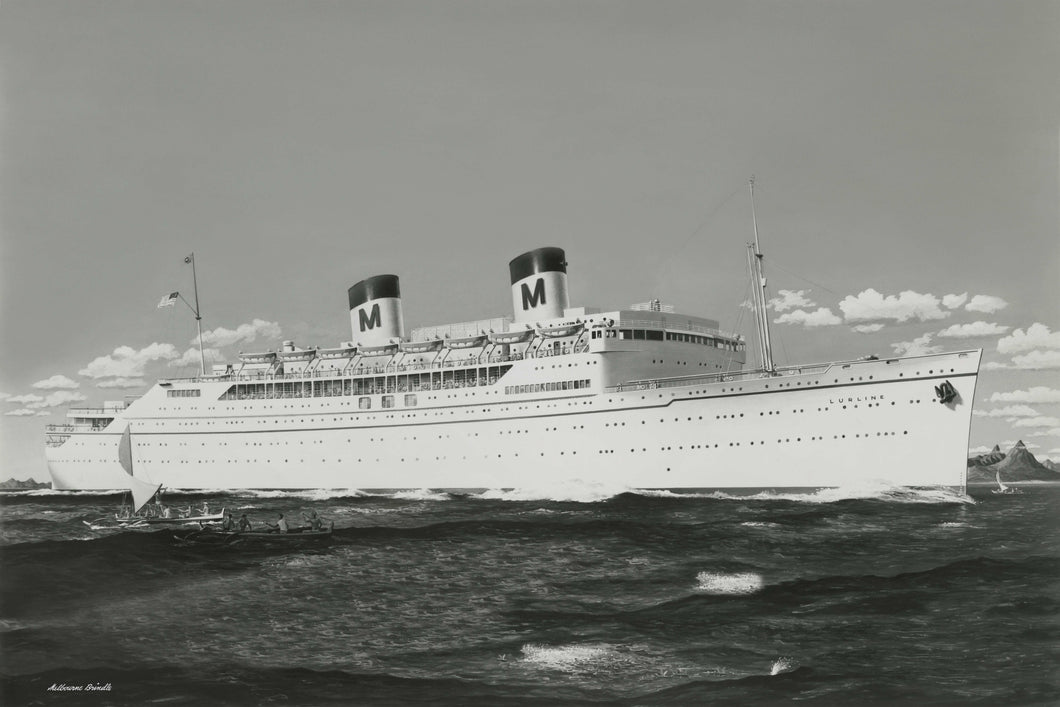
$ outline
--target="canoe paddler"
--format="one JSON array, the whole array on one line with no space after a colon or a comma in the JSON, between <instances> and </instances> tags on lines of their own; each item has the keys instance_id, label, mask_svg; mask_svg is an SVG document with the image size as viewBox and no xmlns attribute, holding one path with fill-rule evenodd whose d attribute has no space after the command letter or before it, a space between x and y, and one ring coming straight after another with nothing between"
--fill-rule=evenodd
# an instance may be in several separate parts
<instances>
[{"instance_id":1,"label":"canoe paddler","mask_svg":"<svg viewBox=\"0 0 1060 707\"><path fill-rule=\"evenodd\" d=\"M323 520L320 518L315 510L311 510L308 516L303 512L302 514L303 518L309 523L309 528L314 531L321 530L323 526Z\"/></svg>"}]
</instances>

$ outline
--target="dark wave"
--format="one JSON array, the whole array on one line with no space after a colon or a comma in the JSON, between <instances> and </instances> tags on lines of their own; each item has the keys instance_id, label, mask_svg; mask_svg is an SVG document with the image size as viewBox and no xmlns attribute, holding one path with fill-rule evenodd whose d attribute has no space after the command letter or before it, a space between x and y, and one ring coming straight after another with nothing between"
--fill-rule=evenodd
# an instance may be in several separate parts
<instances>
[{"instance_id":1,"label":"dark wave","mask_svg":"<svg viewBox=\"0 0 1060 707\"><path fill-rule=\"evenodd\" d=\"M300 668L264 670L234 666L206 671L174 666L162 668L152 666L136 669L93 668L52 670L32 675L4 676L2 702L7 705L103 704L128 705L162 704L183 706L284 704L289 705L483 705L600 705L602 700L579 694L575 689L564 691L541 687L492 685L454 678L413 678L382 674L359 674L340 671L319 671ZM81 692L48 690L53 685L77 686L89 685L110 686L109 691Z\"/></svg>"},{"instance_id":2,"label":"dark wave","mask_svg":"<svg viewBox=\"0 0 1060 707\"><path fill-rule=\"evenodd\" d=\"M825 615L860 614L889 614L923 607L952 591L966 590L975 585L988 584L1001 587L1008 583L1045 582L1060 577L1060 557L1032 556L1016 560L981 557L958 561L927 570L890 576L864 575L798 579L765 586L762 590L751 593L722 595L695 593L637 609L617 611L600 608L590 611L561 607L546 601L533 602L507 612L513 621L526 625L559 627L579 622L594 626L604 620L642 628L691 630L697 627L711 627L743 621L749 618L789 613L793 609ZM1060 598L1043 593L999 608L1005 613L1027 616L1048 616L1060 613Z\"/></svg>"}]
</instances>

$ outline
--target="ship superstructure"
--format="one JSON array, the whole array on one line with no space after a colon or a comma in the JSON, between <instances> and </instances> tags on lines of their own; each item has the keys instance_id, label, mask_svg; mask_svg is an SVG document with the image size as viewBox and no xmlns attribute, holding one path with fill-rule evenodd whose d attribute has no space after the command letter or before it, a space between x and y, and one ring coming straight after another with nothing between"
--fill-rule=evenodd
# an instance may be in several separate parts
<instances>
[{"instance_id":1,"label":"ship superstructure","mask_svg":"<svg viewBox=\"0 0 1060 707\"><path fill-rule=\"evenodd\" d=\"M569 306L566 254L559 248L537 248L510 261L513 316L417 328L406 337L398 276L380 275L357 282L348 292L352 339L332 349L302 349L287 341L279 350L241 354L238 362L214 366L208 375L160 381L136 401L96 412L70 410L71 424L48 427L47 458L55 489L125 488L126 480L117 459L118 442L127 428L134 434L137 473L171 488L259 488L460 489L519 488L572 480L633 488L806 489L874 482L906 486L964 487L967 440L980 352L971 351L906 358L858 360L797 367L744 370L747 349L741 337L721 331L716 320L676 313L656 300L635 308L607 310Z\"/></svg>"}]
</instances>

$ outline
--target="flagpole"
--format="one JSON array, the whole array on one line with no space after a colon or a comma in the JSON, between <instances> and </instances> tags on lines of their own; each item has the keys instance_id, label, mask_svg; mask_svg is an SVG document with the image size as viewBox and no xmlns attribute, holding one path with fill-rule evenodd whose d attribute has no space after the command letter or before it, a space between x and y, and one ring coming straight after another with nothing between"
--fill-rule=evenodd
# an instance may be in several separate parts
<instances>
[{"instance_id":1,"label":"flagpole","mask_svg":"<svg viewBox=\"0 0 1060 707\"><path fill-rule=\"evenodd\" d=\"M191 264L193 272L193 281L195 305L195 316L197 327L200 352L201 370L201 374L205 377L205 362L201 326L201 317L199 307L199 302L197 290L197 279L194 256L193 252L184 261Z\"/></svg>"}]
</instances>

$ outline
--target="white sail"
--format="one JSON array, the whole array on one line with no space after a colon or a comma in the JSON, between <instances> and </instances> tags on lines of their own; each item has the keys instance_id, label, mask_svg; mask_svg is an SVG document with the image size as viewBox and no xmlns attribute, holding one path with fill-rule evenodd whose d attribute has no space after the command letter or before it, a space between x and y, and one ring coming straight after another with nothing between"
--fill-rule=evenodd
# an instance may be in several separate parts
<instances>
[{"instance_id":1,"label":"white sail","mask_svg":"<svg viewBox=\"0 0 1060 707\"><path fill-rule=\"evenodd\" d=\"M1008 491L1008 487L1001 482L1000 475L1000 471L996 469L996 481L999 487L999 491L1003 493Z\"/></svg>"},{"instance_id":2,"label":"white sail","mask_svg":"<svg viewBox=\"0 0 1060 707\"><path fill-rule=\"evenodd\" d=\"M133 474L133 468L131 438L131 425L125 429L119 444L119 462L128 475L128 488L132 495L134 504L133 513L137 512L147 504L161 488L161 484L155 484L138 479Z\"/></svg>"}]
</instances>

